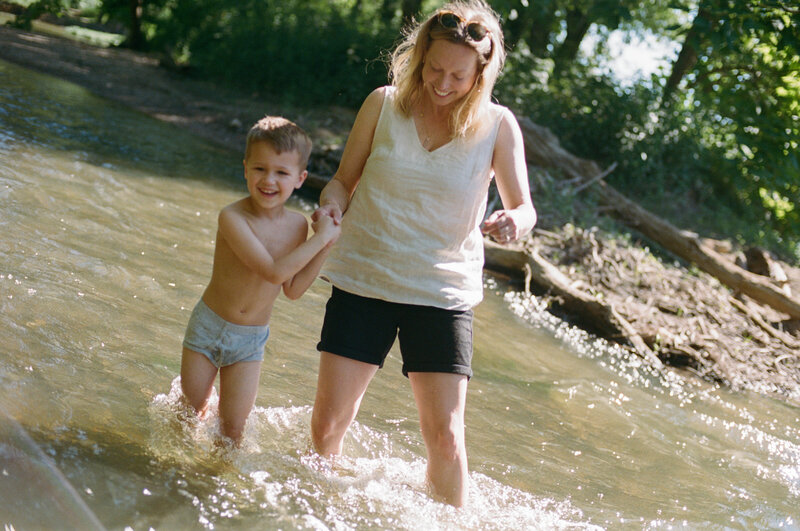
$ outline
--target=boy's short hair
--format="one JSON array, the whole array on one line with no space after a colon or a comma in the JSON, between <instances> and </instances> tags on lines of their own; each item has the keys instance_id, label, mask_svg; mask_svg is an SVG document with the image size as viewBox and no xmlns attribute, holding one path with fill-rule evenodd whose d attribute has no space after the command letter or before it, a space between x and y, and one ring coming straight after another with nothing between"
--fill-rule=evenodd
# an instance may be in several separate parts
<instances>
[{"instance_id":1,"label":"boy's short hair","mask_svg":"<svg viewBox=\"0 0 800 531\"><path fill-rule=\"evenodd\" d=\"M252 144L256 142L267 142L279 153L290 151L296 151L300 158L301 167L306 168L313 144L306 132L296 124L285 118L276 116L265 116L253 125L248 133L246 140L245 159L249 157Z\"/></svg>"}]
</instances>

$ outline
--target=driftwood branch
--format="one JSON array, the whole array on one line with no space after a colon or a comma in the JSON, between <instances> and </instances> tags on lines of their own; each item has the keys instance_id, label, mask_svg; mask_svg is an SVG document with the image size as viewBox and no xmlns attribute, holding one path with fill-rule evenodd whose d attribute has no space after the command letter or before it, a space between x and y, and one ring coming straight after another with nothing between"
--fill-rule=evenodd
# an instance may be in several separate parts
<instances>
[{"instance_id":1,"label":"driftwood branch","mask_svg":"<svg viewBox=\"0 0 800 531\"><path fill-rule=\"evenodd\" d=\"M746 315L763 330L776 339L780 341L789 348L800 349L800 341L795 340L792 336L775 328L768 323L757 313L750 309L747 305L733 297L730 297L730 303Z\"/></svg>"},{"instance_id":2,"label":"driftwood branch","mask_svg":"<svg viewBox=\"0 0 800 531\"><path fill-rule=\"evenodd\" d=\"M587 188L596 182L602 180L608 175L615 170L618 164L615 161L611 166L601 173L595 176L591 179L574 188L573 193L577 194L584 189Z\"/></svg>"}]
</instances>

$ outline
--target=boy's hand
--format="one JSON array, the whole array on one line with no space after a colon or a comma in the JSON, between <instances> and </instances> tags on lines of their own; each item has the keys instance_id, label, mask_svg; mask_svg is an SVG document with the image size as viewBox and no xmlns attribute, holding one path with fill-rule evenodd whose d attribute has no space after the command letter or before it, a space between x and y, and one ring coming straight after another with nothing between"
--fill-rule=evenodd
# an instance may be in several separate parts
<instances>
[{"instance_id":1,"label":"boy's hand","mask_svg":"<svg viewBox=\"0 0 800 531\"><path fill-rule=\"evenodd\" d=\"M313 215L311 227L315 234L318 234L326 240L330 244L334 243L338 238L341 232L341 226L335 222L334 218L328 215L319 215L315 220Z\"/></svg>"},{"instance_id":2,"label":"boy's hand","mask_svg":"<svg viewBox=\"0 0 800 531\"><path fill-rule=\"evenodd\" d=\"M519 239L519 229L515 221L511 212L506 210L499 210L494 212L485 220L481 226L482 233L491 237L496 241L503 243L509 243Z\"/></svg>"}]
</instances>

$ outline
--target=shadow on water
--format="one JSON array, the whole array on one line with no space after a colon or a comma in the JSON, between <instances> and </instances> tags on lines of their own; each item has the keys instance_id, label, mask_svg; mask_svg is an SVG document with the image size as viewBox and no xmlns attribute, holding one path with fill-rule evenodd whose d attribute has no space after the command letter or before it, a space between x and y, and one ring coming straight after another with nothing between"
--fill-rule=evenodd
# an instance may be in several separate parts
<instances>
[{"instance_id":1,"label":"shadow on water","mask_svg":"<svg viewBox=\"0 0 800 531\"><path fill-rule=\"evenodd\" d=\"M0 60L0 150L5 151L11 141L37 149L69 152L74 160L103 168L118 168L133 175L159 175L184 179L198 179L222 188L240 189L239 183L242 178L241 155L198 139L178 125L164 123L120 104L99 98L80 86ZM34 107L24 103L32 100L40 103ZM185 148L179 151L171 147L177 144Z\"/></svg>"},{"instance_id":2,"label":"shadow on water","mask_svg":"<svg viewBox=\"0 0 800 531\"><path fill-rule=\"evenodd\" d=\"M23 427L13 419L0 407L0 483L0 522L14 522L20 529L31 528L67 528L92 530L105 529L52 459L44 453Z\"/></svg>"}]
</instances>

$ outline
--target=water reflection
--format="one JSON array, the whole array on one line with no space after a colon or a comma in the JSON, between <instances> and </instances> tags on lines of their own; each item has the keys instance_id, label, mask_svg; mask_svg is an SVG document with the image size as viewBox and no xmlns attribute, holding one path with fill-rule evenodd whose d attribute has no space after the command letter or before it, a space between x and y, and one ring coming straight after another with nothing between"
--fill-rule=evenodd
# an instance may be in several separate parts
<instances>
[{"instance_id":1,"label":"water reflection","mask_svg":"<svg viewBox=\"0 0 800 531\"><path fill-rule=\"evenodd\" d=\"M297 303L278 299L256 406L241 450L221 451L213 445L216 417L192 424L176 423L180 344L186 319L209 276L218 208L242 196L239 156L204 144L181 131L93 97L71 85L0 63L0 257L0 326L4 340L0 353L0 403L36 442L107 528L491 529L616 528L797 528L800 487L800 413L796 407L754 394L734 394L669 370L655 369L623 351L572 328L541 311L539 304L487 278L487 297L475 314L475 377L470 385L466 421L473 496L462 512L431 501L424 487L424 454L413 399L395 351L373 383L346 446L346 456L332 464L309 455L308 425L316 378L316 342L329 287L320 281ZM0 488L8 487L25 478L0 475ZM298 198L292 207L308 213L312 205ZM15 516L1 509L0 522L13 525ZM31 513L41 504L31 498L24 507ZM0 468L7 470L7 454L0 452Z\"/></svg>"}]
</instances>

